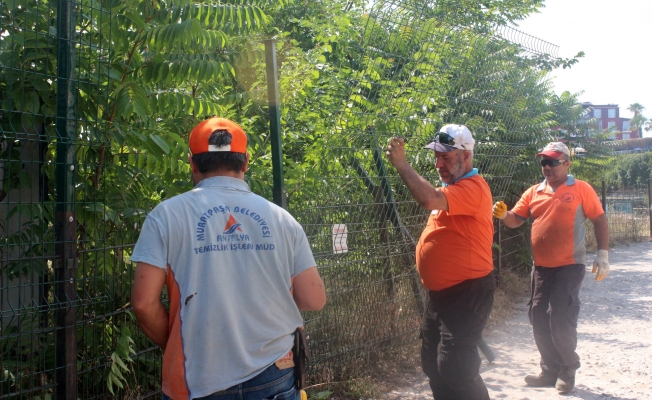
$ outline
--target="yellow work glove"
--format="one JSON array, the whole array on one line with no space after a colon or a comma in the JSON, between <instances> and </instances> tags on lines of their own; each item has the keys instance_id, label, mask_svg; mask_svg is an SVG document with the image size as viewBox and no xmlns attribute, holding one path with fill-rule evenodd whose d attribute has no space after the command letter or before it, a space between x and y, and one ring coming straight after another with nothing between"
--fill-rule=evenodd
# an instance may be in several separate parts
<instances>
[{"instance_id":1,"label":"yellow work glove","mask_svg":"<svg viewBox=\"0 0 652 400\"><path fill-rule=\"evenodd\" d=\"M308 398L307 394L304 390L300 390L300 399L303 400L308 400Z\"/></svg>"},{"instance_id":2,"label":"yellow work glove","mask_svg":"<svg viewBox=\"0 0 652 400\"><path fill-rule=\"evenodd\" d=\"M493 206L493 217L496 218L500 219L504 219L507 214L507 206L504 202L500 201L497 201Z\"/></svg>"},{"instance_id":3,"label":"yellow work glove","mask_svg":"<svg viewBox=\"0 0 652 400\"><path fill-rule=\"evenodd\" d=\"M607 277L609 273L610 269L608 258L608 250L598 250L596 258L593 263L592 274L597 272L595 280L599 281Z\"/></svg>"}]
</instances>

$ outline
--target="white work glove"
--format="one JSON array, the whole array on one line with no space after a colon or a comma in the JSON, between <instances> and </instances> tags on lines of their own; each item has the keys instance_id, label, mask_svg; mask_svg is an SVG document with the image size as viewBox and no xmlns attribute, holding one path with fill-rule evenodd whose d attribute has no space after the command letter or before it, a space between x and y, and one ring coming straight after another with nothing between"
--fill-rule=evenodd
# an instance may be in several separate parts
<instances>
[{"instance_id":1,"label":"white work glove","mask_svg":"<svg viewBox=\"0 0 652 400\"><path fill-rule=\"evenodd\" d=\"M493 216L494 218L503 219L506 217L507 213L507 206L504 202L500 201L497 201L493 206Z\"/></svg>"},{"instance_id":2,"label":"white work glove","mask_svg":"<svg viewBox=\"0 0 652 400\"><path fill-rule=\"evenodd\" d=\"M608 250L598 250L596 258L593 263L592 274L597 272L595 280L599 281L607 277L610 270L608 258Z\"/></svg>"}]
</instances>

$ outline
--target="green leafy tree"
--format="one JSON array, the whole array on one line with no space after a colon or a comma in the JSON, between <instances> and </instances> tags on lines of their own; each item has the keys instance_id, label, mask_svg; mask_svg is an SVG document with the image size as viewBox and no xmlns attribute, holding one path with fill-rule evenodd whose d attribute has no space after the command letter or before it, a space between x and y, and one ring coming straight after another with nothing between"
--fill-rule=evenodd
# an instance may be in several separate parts
<instances>
[{"instance_id":1,"label":"green leafy tree","mask_svg":"<svg viewBox=\"0 0 652 400\"><path fill-rule=\"evenodd\" d=\"M628 110L634 113L633 117L630 121L630 125L631 129L636 129L640 137L642 137L642 129L645 124L648 120L642 115L642 111L646 108L639 103L633 103L628 106Z\"/></svg>"},{"instance_id":2,"label":"green leafy tree","mask_svg":"<svg viewBox=\"0 0 652 400\"><path fill-rule=\"evenodd\" d=\"M630 104L627 109L633 113L634 113L634 116L639 115L645 108L644 106L639 103L632 103L634 104Z\"/></svg>"},{"instance_id":3,"label":"green leafy tree","mask_svg":"<svg viewBox=\"0 0 652 400\"><path fill-rule=\"evenodd\" d=\"M81 395L99 392L105 387L128 398L141 382L133 382L133 367L146 371L145 382L157 382L159 366L155 357L136 357L150 342L130 328L134 324L128 313L129 287L119 283L130 278L129 249L148 210L159 201L189 189L186 135L198 120L217 114L237 120L249 134L253 162L246 178L254 191L271 199L271 171L265 90L265 69L261 39L276 37L278 46L286 182L291 208L314 238L316 254L330 246L330 223L353 215L362 219L360 240L381 240L378 216L387 215L392 224L398 215L421 227L423 214L412 206L400 184L394 184L396 209L389 208L391 198L383 191L391 181L381 158L385 139L394 135L407 136L414 150L431 138L435 125L445 122L463 122L479 133L478 163L500 191L516 193L535 178L534 151L551 136L547 130L555 124L546 70L574 65L578 57L567 60L528 55L518 46L499 39L495 27L518 21L541 7L544 0L380 2L370 11L366 1L263 0L185 1L79 1L75 28L78 120L75 199L80 262L79 279L77 290L80 298L103 298L108 288L116 288L102 310L117 313L98 323L85 323L78 332L79 361L88 372ZM48 1L16 0L0 3L0 65L13 67L0 69L0 126L3 132L2 165L6 192L30 185L18 152L20 135L45 129L42 174L47 180L44 203L16 206L10 212L27 220L18 232L3 235L0 248L21 246L21 257L2 268L10 277L31 271L53 278L47 265L36 272L29 258L52 260L55 146L56 72L57 42L53 31L56 11ZM367 274L392 272L384 264L376 261L343 271L341 279ZM431 157L415 150L411 161L424 173L435 176ZM91 320L96 311L89 307L80 318ZM511 174L516 169L511 187L499 177ZM494 156L515 161L511 164L490 162ZM48 364L40 361L20 364L17 368Z\"/></svg>"},{"instance_id":4,"label":"green leafy tree","mask_svg":"<svg viewBox=\"0 0 652 400\"><path fill-rule=\"evenodd\" d=\"M646 124L649 120L641 114L636 114L630 121L630 129L634 129L639 133L639 137L642 137L642 133L643 127L647 125Z\"/></svg>"},{"instance_id":5,"label":"green leafy tree","mask_svg":"<svg viewBox=\"0 0 652 400\"><path fill-rule=\"evenodd\" d=\"M609 151L603 144L611 133L607 130L596 133L593 128L595 120L586 118L590 111L582 106L578 99L582 92L572 94L566 91L559 95L552 95L552 104L555 114L556 130L550 133L556 138L564 140L572 152L573 158L572 173L579 178L590 182L595 185L599 185L604 176L604 169L613 161ZM585 150L583 152L574 152L577 148Z\"/></svg>"},{"instance_id":6,"label":"green leafy tree","mask_svg":"<svg viewBox=\"0 0 652 400\"><path fill-rule=\"evenodd\" d=\"M606 179L609 185L616 187L632 187L641 186L645 187L652 176L652 153L648 153L638 154L626 154L619 156L611 166L606 174Z\"/></svg>"},{"instance_id":7,"label":"green leafy tree","mask_svg":"<svg viewBox=\"0 0 652 400\"><path fill-rule=\"evenodd\" d=\"M84 1L76 3L74 22L76 125L78 132L69 132L75 139L75 207L78 266L76 286L78 297L84 301L105 298L107 289L113 292L102 309L81 311L77 318L95 321L79 325L77 346L80 369L87 371L80 383L80 397L99 392L102 388L131 390L139 386L127 375L132 343L142 350L149 345L142 335L132 338L127 325L135 325L132 319L122 320L129 300L130 267L127 248L133 244L146 213L157 202L189 188L187 153L187 132L199 120L216 114L234 118L240 113L246 115L251 95L239 82L235 65L250 37L263 34L272 20L262 9L283 7L284 2L273 0L187 2L118 0L109 2ZM0 128L2 132L3 192L32 187L18 150L31 140L42 143L41 173L44 178L44 200L40 203L22 202L11 206L4 218L21 218L21 226L15 231L2 233L0 247L13 252L11 261L2 265L2 277L36 276L47 282L53 282L53 271L48 262L54 258L55 149L58 138L55 132L57 58L56 5L48 1L17 0L0 3ZM35 365L52 365L54 354L46 348L33 350L41 360L19 361L14 368L27 371ZM39 329L38 325L45 322L35 310L10 329ZM139 358L140 368L156 374L155 358ZM52 285L44 285L42 299L54 303ZM3 343L1 350L3 360L14 351ZM240 120L247 131L256 120L244 118ZM107 319L95 320L95 313L111 312ZM47 346L50 336L37 344ZM43 380L53 380L52 376L44 373ZM18 390L22 383L18 381L12 390Z\"/></svg>"},{"instance_id":8,"label":"green leafy tree","mask_svg":"<svg viewBox=\"0 0 652 400\"><path fill-rule=\"evenodd\" d=\"M461 26L479 28L486 30L490 30L497 25L506 25L515 23L540 10L544 5L544 0L510 0L506 1L498 0L479 1L467 0L430 0L423 2L423 11L428 13L426 15L435 19L454 21Z\"/></svg>"}]
</instances>

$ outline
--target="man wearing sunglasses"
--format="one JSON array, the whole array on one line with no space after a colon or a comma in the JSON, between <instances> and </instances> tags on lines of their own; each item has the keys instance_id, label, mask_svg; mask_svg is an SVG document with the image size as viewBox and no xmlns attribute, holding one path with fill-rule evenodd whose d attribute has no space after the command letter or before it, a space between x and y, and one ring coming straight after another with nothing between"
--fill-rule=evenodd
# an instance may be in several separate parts
<instances>
[{"instance_id":1,"label":"man wearing sunglasses","mask_svg":"<svg viewBox=\"0 0 652 400\"><path fill-rule=\"evenodd\" d=\"M561 393L568 393L574 388L576 371L580 366L579 356L576 352L577 340L577 324L580 307L579 293L585 273L586 252L585 245L585 219L590 219L594 226L598 250L592 272L596 274L596 282L603 279L609 274L608 252L609 236L607 219L597 195L589 184L570 175L570 151L563 142L551 142L538 154L545 180L527 190L510 212L502 201L495 204L493 216L502 220L503 224L511 228L520 227L531 215L533 219L531 241L534 263L532 274L532 293L529 305L529 317L533 327L534 339L541 356L540 363L542 371L539 375L526 375L525 380L530 387L555 387Z\"/></svg>"},{"instance_id":2,"label":"man wearing sunglasses","mask_svg":"<svg viewBox=\"0 0 652 400\"><path fill-rule=\"evenodd\" d=\"M421 351L422 367L429 380L435 399L485 400L490 398L479 372L480 362L477 345L481 342L482 333L491 312L495 287L492 257L493 222L491 218L492 198L489 186L472 164L475 141L469 129L462 125L450 124L442 127L427 148L434 151L437 171L443 186L437 189L413 169L406 161L403 138L393 138L387 148L386 155L417 202L431 214L416 249L416 265L423 284L428 290L428 300L421 327L422 347Z\"/></svg>"}]
</instances>

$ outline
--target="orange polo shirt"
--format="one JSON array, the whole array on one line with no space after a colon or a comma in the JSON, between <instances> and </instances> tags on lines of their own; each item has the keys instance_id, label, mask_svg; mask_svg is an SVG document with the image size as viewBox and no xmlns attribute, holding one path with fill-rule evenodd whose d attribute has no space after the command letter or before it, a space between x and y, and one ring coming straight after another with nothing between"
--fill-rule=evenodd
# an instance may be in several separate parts
<instances>
[{"instance_id":1,"label":"orange polo shirt","mask_svg":"<svg viewBox=\"0 0 652 400\"><path fill-rule=\"evenodd\" d=\"M488 183L474 171L466 175L453 184L440 188L447 198L449 211L433 210L416 248L416 262L418 272L425 287L436 291L445 289L469 279L481 278L487 275L493 270L492 251L493 234L492 207L492 197Z\"/></svg>"},{"instance_id":2,"label":"orange polo shirt","mask_svg":"<svg viewBox=\"0 0 652 400\"><path fill-rule=\"evenodd\" d=\"M585 220L596 218L604 213L600 200L592 187L586 182L574 179L573 175L569 175L566 182L553 192L545 181L528 189L511 211L525 220L531 216L534 220L531 235L531 243L535 265L545 267L557 267L575 264L586 264L585 231Z\"/></svg>"}]
</instances>

